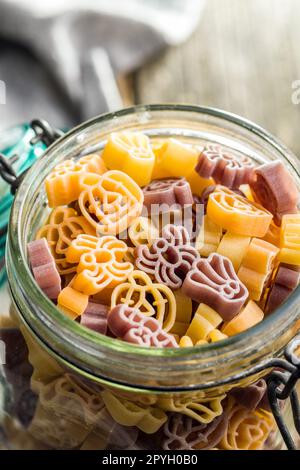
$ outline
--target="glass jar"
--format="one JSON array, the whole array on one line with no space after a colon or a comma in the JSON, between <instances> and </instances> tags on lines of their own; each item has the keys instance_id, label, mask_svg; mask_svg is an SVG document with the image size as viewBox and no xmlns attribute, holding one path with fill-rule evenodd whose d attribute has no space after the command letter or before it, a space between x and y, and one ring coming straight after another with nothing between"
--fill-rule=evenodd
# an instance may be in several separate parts
<instances>
[{"instance_id":1,"label":"glass jar","mask_svg":"<svg viewBox=\"0 0 300 470\"><path fill-rule=\"evenodd\" d=\"M130 130L143 132L154 139L175 137L193 144L218 143L242 155L246 155L259 164L280 158L300 186L299 166L291 152L263 129L237 116L214 109L180 105L150 105L135 107L95 118L74 129L54 143L29 171L16 195L12 211L7 244L7 271L12 301L11 316L2 319L2 339L6 344L6 363L2 380L4 411L1 415L2 447L7 448L111 449L187 448L257 449L266 446L277 448L281 446L267 403L254 410L238 405L233 398L235 389L249 386L271 371L267 367L269 358L281 356L283 350L300 328L299 288L284 305L258 325L243 333L217 343L188 348L170 349L141 348L88 330L61 314L52 302L42 294L34 280L27 262L27 242L33 239L38 228L47 218L49 213L44 186L45 176L61 161L102 149L111 131ZM203 433L203 442L194 443L192 430Z\"/></svg>"}]
</instances>

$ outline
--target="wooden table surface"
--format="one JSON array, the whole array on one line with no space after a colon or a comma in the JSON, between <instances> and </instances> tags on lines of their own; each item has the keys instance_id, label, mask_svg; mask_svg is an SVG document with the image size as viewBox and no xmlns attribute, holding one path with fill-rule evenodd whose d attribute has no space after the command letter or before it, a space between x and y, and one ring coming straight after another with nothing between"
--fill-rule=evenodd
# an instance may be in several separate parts
<instances>
[{"instance_id":1,"label":"wooden table surface","mask_svg":"<svg viewBox=\"0 0 300 470\"><path fill-rule=\"evenodd\" d=\"M207 0L205 10L197 30L189 40L181 46L169 49L135 74L133 79L135 96L134 101L138 103L165 102L183 102L218 107L238 114L252 120L269 130L300 156L300 106L292 103L292 83L300 78L300 0Z\"/></svg>"}]
</instances>

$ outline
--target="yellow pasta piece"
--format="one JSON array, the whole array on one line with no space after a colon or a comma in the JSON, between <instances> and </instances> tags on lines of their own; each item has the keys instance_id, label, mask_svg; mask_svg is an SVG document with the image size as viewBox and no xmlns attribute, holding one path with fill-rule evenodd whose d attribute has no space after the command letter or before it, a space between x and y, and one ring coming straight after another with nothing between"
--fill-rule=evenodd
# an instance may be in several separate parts
<instances>
[{"instance_id":1,"label":"yellow pasta piece","mask_svg":"<svg viewBox=\"0 0 300 470\"><path fill-rule=\"evenodd\" d=\"M105 450L107 447L107 437L109 436L105 436L105 433L101 428L99 432L97 428L93 431L87 436L80 448L81 451L90 450L98 451L101 450Z\"/></svg>"},{"instance_id":2,"label":"yellow pasta piece","mask_svg":"<svg viewBox=\"0 0 300 470\"><path fill-rule=\"evenodd\" d=\"M197 172L193 169L192 171L186 178L189 183L193 194L198 195L200 198L203 192L207 187L215 184L213 178L208 178L210 179L200 177Z\"/></svg>"},{"instance_id":3,"label":"yellow pasta piece","mask_svg":"<svg viewBox=\"0 0 300 470\"><path fill-rule=\"evenodd\" d=\"M184 337L183 335L179 342L179 346L182 347L186 347L201 346L209 343L208 342L208 341L201 339L203 340L198 340L194 345L193 342L190 337L185 335Z\"/></svg>"},{"instance_id":4,"label":"yellow pasta piece","mask_svg":"<svg viewBox=\"0 0 300 470\"><path fill-rule=\"evenodd\" d=\"M38 439L52 447L65 449L77 447L84 441L95 425L101 421L101 417L104 410L104 403L99 393L86 385L86 383L80 383L68 374L64 375L49 383L40 385L39 392L39 399L37 408L29 429L30 434L34 435Z\"/></svg>"},{"instance_id":5,"label":"yellow pasta piece","mask_svg":"<svg viewBox=\"0 0 300 470\"><path fill-rule=\"evenodd\" d=\"M183 348L188 347L192 347L194 346L193 342L190 337L185 335L186 336L182 336L179 342L179 346Z\"/></svg>"},{"instance_id":6,"label":"yellow pasta piece","mask_svg":"<svg viewBox=\"0 0 300 470\"><path fill-rule=\"evenodd\" d=\"M195 346L200 346L204 345L208 343L208 341L204 340L200 340L196 342Z\"/></svg>"},{"instance_id":7,"label":"yellow pasta piece","mask_svg":"<svg viewBox=\"0 0 300 470\"><path fill-rule=\"evenodd\" d=\"M253 202L254 202L254 199L251 190L250 186L247 184L242 184L239 189L241 190L247 199Z\"/></svg>"},{"instance_id":8,"label":"yellow pasta piece","mask_svg":"<svg viewBox=\"0 0 300 470\"><path fill-rule=\"evenodd\" d=\"M222 319L219 314L205 304L200 304L187 331L186 332L186 336L190 337L194 344L201 340L206 340L210 332L214 330L218 326L222 323Z\"/></svg>"},{"instance_id":9,"label":"yellow pasta piece","mask_svg":"<svg viewBox=\"0 0 300 470\"><path fill-rule=\"evenodd\" d=\"M222 333L228 336L232 336L242 332L254 326L258 323L262 321L264 317L264 313L259 307L256 303L250 300L240 313L230 321L224 324L222 328Z\"/></svg>"},{"instance_id":10,"label":"yellow pasta piece","mask_svg":"<svg viewBox=\"0 0 300 470\"><path fill-rule=\"evenodd\" d=\"M170 176L167 171L167 170L162 169L160 164L161 156L165 149L167 144L165 140L163 141L152 141L151 143L152 145L152 149L155 156L155 162L153 171L152 176L152 180L167 178Z\"/></svg>"},{"instance_id":11,"label":"yellow pasta piece","mask_svg":"<svg viewBox=\"0 0 300 470\"><path fill-rule=\"evenodd\" d=\"M174 334L179 336L180 338L185 335L186 332L189 326L189 323L178 322L176 321L172 327L170 331L171 334Z\"/></svg>"},{"instance_id":12,"label":"yellow pasta piece","mask_svg":"<svg viewBox=\"0 0 300 470\"><path fill-rule=\"evenodd\" d=\"M49 409L38 402L33 418L28 429L28 433L35 438L51 448L58 449L74 449L81 445L91 431L91 426L85 425L78 419L74 419L69 409L59 409L54 413L52 408Z\"/></svg>"},{"instance_id":13,"label":"yellow pasta piece","mask_svg":"<svg viewBox=\"0 0 300 470\"><path fill-rule=\"evenodd\" d=\"M223 411L222 401L223 401L226 395L222 395L217 397L201 398L194 396L190 393L189 395L178 395L171 397L160 397L157 403L164 411L171 412L181 413L190 417L203 424L207 424L213 421L216 417L221 415Z\"/></svg>"},{"instance_id":14,"label":"yellow pasta piece","mask_svg":"<svg viewBox=\"0 0 300 470\"><path fill-rule=\"evenodd\" d=\"M208 342L217 342L222 340L228 338L228 336L219 330L217 329L215 329L210 332L207 337Z\"/></svg>"},{"instance_id":15,"label":"yellow pasta piece","mask_svg":"<svg viewBox=\"0 0 300 470\"><path fill-rule=\"evenodd\" d=\"M202 257L208 257L211 253L216 252L221 240L222 234L222 228L216 224L209 218L207 214L203 217L203 222L199 233L196 240L196 248L199 252Z\"/></svg>"},{"instance_id":16,"label":"yellow pasta piece","mask_svg":"<svg viewBox=\"0 0 300 470\"><path fill-rule=\"evenodd\" d=\"M234 402L229 406L229 416L227 429L218 445L221 449L228 450L258 450L262 449L269 435L274 428L275 423L272 414L266 411L260 410L250 410L239 405Z\"/></svg>"},{"instance_id":17,"label":"yellow pasta piece","mask_svg":"<svg viewBox=\"0 0 300 470\"><path fill-rule=\"evenodd\" d=\"M143 207L144 196L142 190L138 185L130 176L123 172L116 170L111 170L102 175L97 178L91 186L89 181L86 184L86 178L82 177L81 184L82 190L78 198L78 203L83 216L96 230L98 236L107 234L116 235L125 231L136 218L141 215Z\"/></svg>"},{"instance_id":18,"label":"yellow pasta piece","mask_svg":"<svg viewBox=\"0 0 300 470\"><path fill-rule=\"evenodd\" d=\"M100 394L92 388L89 388L86 383L77 381L70 374L66 374L45 385L40 388L39 399L40 403L45 407L53 410L54 413L59 411L72 420L77 420L84 425L88 425L95 424L101 415L101 412L105 406Z\"/></svg>"},{"instance_id":19,"label":"yellow pasta piece","mask_svg":"<svg viewBox=\"0 0 300 470\"><path fill-rule=\"evenodd\" d=\"M153 153L148 136L140 132L123 131L111 133L102 153L102 157L105 163L110 170L121 170L132 178L140 187L150 183L155 161L154 153Z\"/></svg>"},{"instance_id":20,"label":"yellow pasta piece","mask_svg":"<svg viewBox=\"0 0 300 470\"><path fill-rule=\"evenodd\" d=\"M208 335L214 328L211 324L211 323L201 316L196 314L195 315L187 331L186 330L186 335L189 336L194 344L198 341L201 340L206 339Z\"/></svg>"},{"instance_id":21,"label":"yellow pasta piece","mask_svg":"<svg viewBox=\"0 0 300 470\"><path fill-rule=\"evenodd\" d=\"M176 322L180 322L182 323L189 324L191 320L192 314L192 300L183 293L181 289L179 289L173 292L175 297L176 305Z\"/></svg>"},{"instance_id":22,"label":"yellow pasta piece","mask_svg":"<svg viewBox=\"0 0 300 470\"><path fill-rule=\"evenodd\" d=\"M165 285L152 282L151 278L145 273L143 271L135 270L128 277L128 281L119 285L113 290L111 298L111 307L114 308L118 304L123 303L131 307L139 309L144 314L147 316L154 316L160 323L165 331L170 331L176 320L176 304L174 295L171 289Z\"/></svg>"},{"instance_id":23,"label":"yellow pasta piece","mask_svg":"<svg viewBox=\"0 0 300 470\"><path fill-rule=\"evenodd\" d=\"M89 296L77 291L70 286L67 286L61 291L58 297L57 304L58 308L64 313L72 319L74 319L81 315L86 309L88 305Z\"/></svg>"},{"instance_id":24,"label":"yellow pasta piece","mask_svg":"<svg viewBox=\"0 0 300 470\"><path fill-rule=\"evenodd\" d=\"M201 316L211 323L211 325L215 328L217 328L221 324L223 320L222 318L217 312L207 305L203 303L200 303L196 311L196 314Z\"/></svg>"},{"instance_id":25,"label":"yellow pasta piece","mask_svg":"<svg viewBox=\"0 0 300 470\"><path fill-rule=\"evenodd\" d=\"M236 271L238 270L241 264L246 252L252 238L246 236L235 234L228 232L226 232L221 241L217 249L217 253L230 259Z\"/></svg>"},{"instance_id":26,"label":"yellow pasta piece","mask_svg":"<svg viewBox=\"0 0 300 470\"><path fill-rule=\"evenodd\" d=\"M290 215L284 215L282 219L281 229L280 236L280 245L279 262L300 266L300 214L292 214Z\"/></svg>"},{"instance_id":27,"label":"yellow pasta piece","mask_svg":"<svg viewBox=\"0 0 300 470\"><path fill-rule=\"evenodd\" d=\"M198 155L198 151L191 146L184 143L178 140L172 138L167 140L160 150L157 155L155 169L153 176L156 175L165 175L169 177L188 177L194 169L197 163Z\"/></svg>"},{"instance_id":28,"label":"yellow pasta piece","mask_svg":"<svg viewBox=\"0 0 300 470\"><path fill-rule=\"evenodd\" d=\"M105 389L101 394L103 400L108 411L116 422L124 426L135 426L145 433L150 434L156 433L167 420L167 415L162 409L151 406L147 406L143 407L121 397L115 395L111 392Z\"/></svg>"},{"instance_id":29,"label":"yellow pasta piece","mask_svg":"<svg viewBox=\"0 0 300 470\"><path fill-rule=\"evenodd\" d=\"M276 246L257 238L253 238L248 247L240 268L238 272L238 276L240 280L248 289L250 298L254 300L260 300L266 285L272 274L276 258L280 250Z\"/></svg>"},{"instance_id":30,"label":"yellow pasta piece","mask_svg":"<svg viewBox=\"0 0 300 470\"><path fill-rule=\"evenodd\" d=\"M20 329L25 340L29 351L28 356L28 362L32 365L33 369L33 374L31 380L31 386L32 390L38 394L39 392L38 388L44 383L47 383L60 376L64 373L64 371L58 362L43 348L40 345L24 325L20 325ZM37 382L33 383L35 378L39 378Z\"/></svg>"}]
</instances>

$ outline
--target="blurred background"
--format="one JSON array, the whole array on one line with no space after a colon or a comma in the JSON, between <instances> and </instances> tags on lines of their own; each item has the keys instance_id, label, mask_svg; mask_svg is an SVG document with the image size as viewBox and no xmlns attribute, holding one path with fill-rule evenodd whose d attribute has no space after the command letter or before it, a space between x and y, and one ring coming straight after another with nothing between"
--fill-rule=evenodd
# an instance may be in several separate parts
<instances>
[{"instance_id":1,"label":"blurred background","mask_svg":"<svg viewBox=\"0 0 300 470\"><path fill-rule=\"evenodd\" d=\"M299 22L300 12L300 0L62 0L0 0L0 80L6 89L6 104L0 104L0 128L28 121L35 117L43 117L56 127L68 128L96 114L137 103L166 102L184 102L218 107L239 114L256 122L269 130L300 155L299 129L300 125L300 34Z\"/></svg>"}]
</instances>

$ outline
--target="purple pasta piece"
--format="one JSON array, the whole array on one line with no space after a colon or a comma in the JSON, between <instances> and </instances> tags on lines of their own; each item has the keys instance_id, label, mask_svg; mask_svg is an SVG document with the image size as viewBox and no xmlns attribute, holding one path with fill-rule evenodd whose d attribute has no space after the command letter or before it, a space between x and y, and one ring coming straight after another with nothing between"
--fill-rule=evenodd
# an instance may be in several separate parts
<instances>
[{"instance_id":1,"label":"purple pasta piece","mask_svg":"<svg viewBox=\"0 0 300 470\"><path fill-rule=\"evenodd\" d=\"M200 154L195 170L201 177L206 178L212 177L216 182L230 188L238 188L240 185L249 183L252 180L254 172L254 164L249 157L242 155L236 156L225 151L218 145L212 144L208 144Z\"/></svg>"},{"instance_id":2,"label":"purple pasta piece","mask_svg":"<svg viewBox=\"0 0 300 470\"><path fill-rule=\"evenodd\" d=\"M143 188L144 198L144 205L150 213L154 213L154 205L156 210L160 205L159 212L166 212L172 206L176 205L180 207L188 206L192 206L193 202L193 197L189 183L183 178L176 179L168 179L154 180L148 185Z\"/></svg>"},{"instance_id":3,"label":"purple pasta piece","mask_svg":"<svg viewBox=\"0 0 300 470\"><path fill-rule=\"evenodd\" d=\"M300 267L296 266L280 264L280 265L276 274L275 280L276 284L283 286L292 291L296 289L299 283L300 275Z\"/></svg>"},{"instance_id":4,"label":"purple pasta piece","mask_svg":"<svg viewBox=\"0 0 300 470\"><path fill-rule=\"evenodd\" d=\"M168 420L163 427L162 438L162 450L207 450L216 446L220 441L226 429L228 419L226 411L220 416L216 417L210 424L202 424L188 416L177 413L171 413Z\"/></svg>"},{"instance_id":5,"label":"purple pasta piece","mask_svg":"<svg viewBox=\"0 0 300 470\"><path fill-rule=\"evenodd\" d=\"M255 169L255 177L251 183L251 187L258 202L274 215L275 219L275 222L280 224L282 216L288 213L296 213L299 196L299 192L291 174L287 170L281 161L276 161L267 163Z\"/></svg>"},{"instance_id":6,"label":"purple pasta piece","mask_svg":"<svg viewBox=\"0 0 300 470\"><path fill-rule=\"evenodd\" d=\"M291 294L297 287L299 283L300 277L299 267L288 266L281 264L278 269L268 295L265 307L265 313L270 314L286 301Z\"/></svg>"},{"instance_id":7,"label":"purple pasta piece","mask_svg":"<svg viewBox=\"0 0 300 470\"><path fill-rule=\"evenodd\" d=\"M188 231L182 226L168 225L163 228L161 238L155 241L150 248L145 245L138 246L135 250L136 264L137 268L153 276L156 282L164 284L173 289L178 289L181 287L186 275L191 269L194 262L201 258L197 250L191 246Z\"/></svg>"},{"instance_id":8,"label":"purple pasta piece","mask_svg":"<svg viewBox=\"0 0 300 470\"><path fill-rule=\"evenodd\" d=\"M45 238L43 238L28 243L28 252L30 264L32 268L33 275L38 285L50 299L56 299L61 291L61 279L56 266L54 258L51 253L47 242Z\"/></svg>"},{"instance_id":9,"label":"purple pasta piece","mask_svg":"<svg viewBox=\"0 0 300 470\"><path fill-rule=\"evenodd\" d=\"M33 274L36 281L39 286L50 299L56 299L61 291L61 282L60 277L57 270L54 262L49 262L51 263L39 266L32 269Z\"/></svg>"},{"instance_id":10,"label":"purple pasta piece","mask_svg":"<svg viewBox=\"0 0 300 470\"><path fill-rule=\"evenodd\" d=\"M147 321L147 325L141 325L140 327L131 329L126 333L122 339L124 341L142 346L162 348L169 347L178 347L178 346L174 337L163 331L155 331L151 328L149 328L150 321ZM154 318L150 320L155 320Z\"/></svg>"},{"instance_id":11,"label":"purple pasta piece","mask_svg":"<svg viewBox=\"0 0 300 470\"><path fill-rule=\"evenodd\" d=\"M182 289L185 294L197 302L206 304L217 311L222 317L224 321L229 321L239 313L248 296L248 290L241 282L236 274L231 261L227 258L213 252L207 259L201 259L195 262L192 269L187 275L183 284Z\"/></svg>"},{"instance_id":12,"label":"purple pasta piece","mask_svg":"<svg viewBox=\"0 0 300 470\"><path fill-rule=\"evenodd\" d=\"M125 341L143 346L154 347L178 347L175 338L171 335L165 332L161 327L159 323L155 318L149 317L141 313L138 309L134 309L124 304L119 304L110 311L108 315L108 326L110 330L115 336L120 338Z\"/></svg>"},{"instance_id":13,"label":"purple pasta piece","mask_svg":"<svg viewBox=\"0 0 300 470\"><path fill-rule=\"evenodd\" d=\"M280 285L274 284L270 289L265 307L265 314L267 315L273 312L288 299L292 291Z\"/></svg>"},{"instance_id":14,"label":"purple pasta piece","mask_svg":"<svg viewBox=\"0 0 300 470\"><path fill-rule=\"evenodd\" d=\"M82 314L80 323L84 326L99 333L106 335L107 331L107 316L109 311L109 307L105 305L91 302L89 302L87 307L83 314Z\"/></svg>"},{"instance_id":15,"label":"purple pasta piece","mask_svg":"<svg viewBox=\"0 0 300 470\"><path fill-rule=\"evenodd\" d=\"M238 387L233 389L230 393L235 399L239 404L250 410L254 410L260 407L263 400L266 394L267 389L267 385L264 379L261 379L255 383L245 387Z\"/></svg>"},{"instance_id":16,"label":"purple pasta piece","mask_svg":"<svg viewBox=\"0 0 300 470\"><path fill-rule=\"evenodd\" d=\"M34 268L51 263L53 259L52 255L48 246L48 244L45 238L41 238L43 239L36 240L28 243L28 253L30 261L31 267Z\"/></svg>"}]
</instances>

